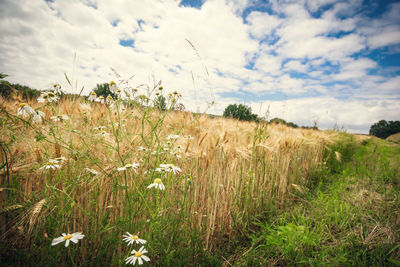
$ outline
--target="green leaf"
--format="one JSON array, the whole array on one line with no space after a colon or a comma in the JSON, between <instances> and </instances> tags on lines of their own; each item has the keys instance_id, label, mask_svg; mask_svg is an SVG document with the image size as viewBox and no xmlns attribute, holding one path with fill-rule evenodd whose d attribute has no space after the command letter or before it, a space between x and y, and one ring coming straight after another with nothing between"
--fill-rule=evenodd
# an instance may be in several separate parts
<instances>
[{"instance_id":1,"label":"green leaf","mask_svg":"<svg viewBox=\"0 0 400 267\"><path fill-rule=\"evenodd\" d=\"M64 73L66 79L70 86L72 86L72 85L66 73Z\"/></svg>"}]
</instances>

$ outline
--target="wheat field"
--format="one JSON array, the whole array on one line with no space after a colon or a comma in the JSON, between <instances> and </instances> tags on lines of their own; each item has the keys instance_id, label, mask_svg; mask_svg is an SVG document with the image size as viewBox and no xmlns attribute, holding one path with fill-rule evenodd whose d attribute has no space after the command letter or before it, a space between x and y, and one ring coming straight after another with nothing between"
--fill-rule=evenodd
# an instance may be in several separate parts
<instances>
[{"instance_id":1,"label":"wheat field","mask_svg":"<svg viewBox=\"0 0 400 267\"><path fill-rule=\"evenodd\" d=\"M303 191L311 173L323 163L324 152L338 137L337 132L306 129L296 129L278 124L248 122L181 111L168 111L162 112L157 109L135 105L128 106L118 103L112 108L104 104L88 102L82 99L65 98L56 103L41 104L30 100L27 105L44 112L43 122L35 123L30 119L16 116L20 101L1 99L1 142L7 151L9 176L4 171L2 184L8 185L1 191L2 225L6 225L3 231L2 240L14 248L28 248L34 243L47 248L34 251L41 257L47 253L51 239L64 232L82 232L86 237L72 255L62 257L64 262L73 257L75 262L82 263L89 258L108 253L109 262L122 262L126 248L120 241L122 233L130 231L146 238L155 263L160 254L170 251L177 242L190 242L186 233L196 231L206 251L210 251L235 237L241 226L247 224L258 216L264 216L269 207L284 207L287 201L294 198L296 192ZM152 182L165 184L165 190L147 188ZM151 247L151 240L165 240L161 245ZM54 164L60 168L51 168L49 161L56 158L62 158ZM172 164L160 171L165 164Z\"/></svg>"}]
</instances>

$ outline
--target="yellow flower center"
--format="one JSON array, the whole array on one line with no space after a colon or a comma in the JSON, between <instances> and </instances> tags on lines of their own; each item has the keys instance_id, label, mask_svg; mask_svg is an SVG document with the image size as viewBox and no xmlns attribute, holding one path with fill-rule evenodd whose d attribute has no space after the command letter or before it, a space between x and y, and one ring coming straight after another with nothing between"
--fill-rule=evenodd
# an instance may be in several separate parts
<instances>
[{"instance_id":1,"label":"yellow flower center","mask_svg":"<svg viewBox=\"0 0 400 267\"><path fill-rule=\"evenodd\" d=\"M72 238L73 236L71 234L67 234L69 235L64 236L64 240L68 240Z\"/></svg>"},{"instance_id":2,"label":"yellow flower center","mask_svg":"<svg viewBox=\"0 0 400 267\"><path fill-rule=\"evenodd\" d=\"M142 256L142 253L140 251L136 251L138 252L135 252L134 256L138 258Z\"/></svg>"},{"instance_id":3,"label":"yellow flower center","mask_svg":"<svg viewBox=\"0 0 400 267\"><path fill-rule=\"evenodd\" d=\"M18 105L22 108L28 104L26 103L21 103Z\"/></svg>"},{"instance_id":4,"label":"yellow flower center","mask_svg":"<svg viewBox=\"0 0 400 267\"><path fill-rule=\"evenodd\" d=\"M118 93L122 92L121 89L118 88L117 91Z\"/></svg>"},{"instance_id":5,"label":"yellow flower center","mask_svg":"<svg viewBox=\"0 0 400 267\"><path fill-rule=\"evenodd\" d=\"M53 93L49 92L48 95L50 97L54 97L55 95Z\"/></svg>"},{"instance_id":6,"label":"yellow flower center","mask_svg":"<svg viewBox=\"0 0 400 267\"><path fill-rule=\"evenodd\" d=\"M134 235L131 237L133 240L137 240L138 238L138 236L136 235Z\"/></svg>"},{"instance_id":7,"label":"yellow flower center","mask_svg":"<svg viewBox=\"0 0 400 267\"><path fill-rule=\"evenodd\" d=\"M162 182L162 180L158 178L154 180L154 183L159 184L163 183Z\"/></svg>"},{"instance_id":8,"label":"yellow flower center","mask_svg":"<svg viewBox=\"0 0 400 267\"><path fill-rule=\"evenodd\" d=\"M90 95L96 95L96 93L95 92L91 92Z\"/></svg>"},{"instance_id":9,"label":"yellow flower center","mask_svg":"<svg viewBox=\"0 0 400 267\"><path fill-rule=\"evenodd\" d=\"M111 81L110 84L110 86L116 85L117 84L113 81Z\"/></svg>"}]
</instances>

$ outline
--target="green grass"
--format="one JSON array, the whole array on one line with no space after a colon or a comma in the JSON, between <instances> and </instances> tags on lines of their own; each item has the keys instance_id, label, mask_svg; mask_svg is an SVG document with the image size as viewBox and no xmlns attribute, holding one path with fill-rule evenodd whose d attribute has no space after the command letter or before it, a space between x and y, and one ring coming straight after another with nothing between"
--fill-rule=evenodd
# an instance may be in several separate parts
<instances>
[{"instance_id":1,"label":"green grass","mask_svg":"<svg viewBox=\"0 0 400 267\"><path fill-rule=\"evenodd\" d=\"M400 201L399 197L400 189L400 147L391 145L386 142L376 139L367 140L358 145L352 139L346 138L333 147L330 153L326 155L326 165L315 173L307 192L296 194L297 204L282 212L278 212L272 217L261 218L249 232L251 244L238 249L235 255L230 258L237 266L382 266L398 266L400 262ZM333 160L335 150L342 154L341 162Z\"/></svg>"}]
</instances>

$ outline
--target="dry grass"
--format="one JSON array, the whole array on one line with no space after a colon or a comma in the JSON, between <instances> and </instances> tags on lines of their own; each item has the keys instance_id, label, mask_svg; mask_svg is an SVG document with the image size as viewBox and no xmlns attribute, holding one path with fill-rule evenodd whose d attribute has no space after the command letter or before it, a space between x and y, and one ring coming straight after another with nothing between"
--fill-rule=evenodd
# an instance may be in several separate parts
<instances>
[{"instance_id":1,"label":"dry grass","mask_svg":"<svg viewBox=\"0 0 400 267\"><path fill-rule=\"evenodd\" d=\"M397 134L394 134L386 138L386 140L396 143L400 144L400 133L395 133Z\"/></svg>"},{"instance_id":2,"label":"dry grass","mask_svg":"<svg viewBox=\"0 0 400 267\"><path fill-rule=\"evenodd\" d=\"M143 110L137 109L128 109L120 114L113 110L110 115L104 105L82 103L64 100L55 107L46 106L42 109L48 118L56 113L69 115L70 120L63 123L46 122L34 126L35 130L17 121L11 125L3 124L0 130L3 142L9 142L13 136L18 137L10 147L12 161L10 166L14 177L19 176L20 202L29 201L38 195L49 200L34 201L28 217L28 233L40 218L39 214L54 212L54 208L61 209L74 203L70 216L58 224L60 229L80 230L85 232L98 231L100 226L85 215L89 210L100 218L106 215L111 222L116 222L120 216L128 216L124 208L126 197L125 193L115 194L114 189L116 180L122 186L135 188L148 180L145 171L168 159L161 156L157 158L143 152L138 152L139 145L153 149L165 143L165 137L170 134L191 135L194 139L179 138L173 146L182 145L182 158L173 163L182 169L181 179L176 181L176 185L167 187L171 205L167 212L173 213L180 210L179 204L184 198L182 191L191 180L184 208L191 216L191 227L198 227L204 235L204 241L208 247L213 247L221 235L232 237L235 225L243 223L269 205L283 206L290 190L297 190L307 181L310 170L321 164L324 147L335 140L337 133L329 131L319 131L308 129L295 129L280 125L267 125L222 118L210 118L206 115L198 116L185 112L169 112L161 125L155 126L163 114L154 109L146 119L142 118ZM72 167L63 169L65 179L76 181L74 194L66 193L71 186L52 172L37 171L48 159L63 156L68 158L66 165ZM113 171L121 165L121 158L128 163L132 161L139 162L144 159L134 179L125 180ZM93 127L106 126L107 132L112 133L113 123L120 121L124 125L121 129L118 143L112 134L99 142ZM10 114L16 114L17 103L0 101ZM101 172L97 175L90 178L82 171L83 167L93 167ZM54 204L49 193L49 186L62 197ZM47 141L35 142L34 138L40 132L47 136ZM34 107L39 107L38 103L29 103ZM44 211L40 212L44 206L48 206Z\"/></svg>"}]
</instances>

